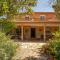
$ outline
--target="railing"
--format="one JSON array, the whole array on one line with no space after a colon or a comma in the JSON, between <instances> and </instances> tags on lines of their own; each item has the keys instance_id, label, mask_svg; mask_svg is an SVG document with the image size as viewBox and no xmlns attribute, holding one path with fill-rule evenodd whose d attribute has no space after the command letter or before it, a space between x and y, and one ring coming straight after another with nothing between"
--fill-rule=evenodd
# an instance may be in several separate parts
<instances>
[{"instance_id":1,"label":"railing","mask_svg":"<svg viewBox=\"0 0 60 60\"><path fill-rule=\"evenodd\" d=\"M60 20L56 19L48 19L40 20L40 18L30 18L27 20L24 18L19 18L21 19L16 19L16 22L60 22Z\"/></svg>"},{"instance_id":2,"label":"railing","mask_svg":"<svg viewBox=\"0 0 60 60\"><path fill-rule=\"evenodd\" d=\"M6 22L47 22L45 23L52 22L56 22L60 23L60 20L56 19L48 19L40 20L40 18L30 18L27 20L24 18L17 19L19 18L12 20L11 21L7 20ZM0 23L2 22L4 21L0 21Z\"/></svg>"}]
</instances>

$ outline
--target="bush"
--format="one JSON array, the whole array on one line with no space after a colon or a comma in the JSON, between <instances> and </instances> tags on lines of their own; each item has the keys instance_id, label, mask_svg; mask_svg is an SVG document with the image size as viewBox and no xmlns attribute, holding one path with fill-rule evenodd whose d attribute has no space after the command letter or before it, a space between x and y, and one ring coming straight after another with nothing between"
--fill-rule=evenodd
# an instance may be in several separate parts
<instances>
[{"instance_id":1,"label":"bush","mask_svg":"<svg viewBox=\"0 0 60 60\"><path fill-rule=\"evenodd\" d=\"M5 33L0 32L0 60L11 60L12 58L15 54L17 46L11 39L4 34Z\"/></svg>"},{"instance_id":2,"label":"bush","mask_svg":"<svg viewBox=\"0 0 60 60\"><path fill-rule=\"evenodd\" d=\"M48 41L47 46L42 47L44 48L45 55L47 52L48 55L53 56L56 60L60 60L60 32L58 32L54 33L55 37L51 40Z\"/></svg>"},{"instance_id":3,"label":"bush","mask_svg":"<svg viewBox=\"0 0 60 60\"><path fill-rule=\"evenodd\" d=\"M0 21L0 28L1 26L0 30L5 33L9 33L12 29L16 28L16 27L15 23L11 22L12 21L2 20L4 21Z\"/></svg>"}]
</instances>

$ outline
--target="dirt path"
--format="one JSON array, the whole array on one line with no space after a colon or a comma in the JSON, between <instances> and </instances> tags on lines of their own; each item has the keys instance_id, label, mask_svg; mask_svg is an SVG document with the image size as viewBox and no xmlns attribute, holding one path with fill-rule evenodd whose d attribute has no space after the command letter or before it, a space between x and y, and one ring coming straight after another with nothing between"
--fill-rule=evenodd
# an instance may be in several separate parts
<instances>
[{"instance_id":1,"label":"dirt path","mask_svg":"<svg viewBox=\"0 0 60 60\"><path fill-rule=\"evenodd\" d=\"M39 56L38 50L39 46L40 48L45 44L47 43L25 43L27 42L23 43L25 42L21 42L17 44L19 44L19 46L18 50L16 54L15 60L34 60L32 59L37 60L47 60L44 56L40 57L42 56Z\"/></svg>"}]
</instances>

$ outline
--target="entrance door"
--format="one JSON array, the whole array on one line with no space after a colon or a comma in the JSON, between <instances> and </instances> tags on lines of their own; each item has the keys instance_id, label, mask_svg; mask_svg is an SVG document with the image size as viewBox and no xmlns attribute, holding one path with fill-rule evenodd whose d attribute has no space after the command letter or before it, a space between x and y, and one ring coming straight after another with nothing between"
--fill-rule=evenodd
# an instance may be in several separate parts
<instances>
[{"instance_id":1,"label":"entrance door","mask_svg":"<svg viewBox=\"0 0 60 60\"><path fill-rule=\"evenodd\" d=\"M31 28L31 38L35 38L36 36L36 29L35 28Z\"/></svg>"}]
</instances>

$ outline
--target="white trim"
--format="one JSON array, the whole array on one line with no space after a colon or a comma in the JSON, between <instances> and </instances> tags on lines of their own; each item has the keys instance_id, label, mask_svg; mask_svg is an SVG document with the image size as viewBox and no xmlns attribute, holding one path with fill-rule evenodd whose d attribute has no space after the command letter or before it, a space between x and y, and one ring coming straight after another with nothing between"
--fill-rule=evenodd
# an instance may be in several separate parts
<instances>
[{"instance_id":1,"label":"white trim","mask_svg":"<svg viewBox=\"0 0 60 60\"><path fill-rule=\"evenodd\" d=\"M46 27L44 25L44 41L46 41Z\"/></svg>"},{"instance_id":2,"label":"white trim","mask_svg":"<svg viewBox=\"0 0 60 60\"><path fill-rule=\"evenodd\" d=\"M23 42L23 25L21 28L21 39Z\"/></svg>"},{"instance_id":3,"label":"white trim","mask_svg":"<svg viewBox=\"0 0 60 60\"><path fill-rule=\"evenodd\" d=\"M43 20L46 20L46 15L40 15L39 18L41 21L40 17L43 16L44 16L45 19Z\"/></svg>"}]
</instances>

